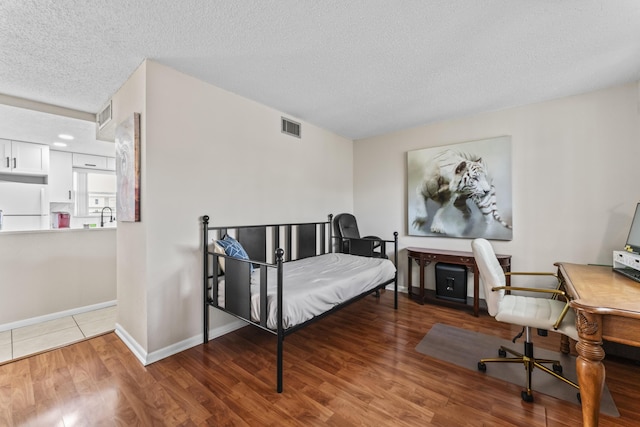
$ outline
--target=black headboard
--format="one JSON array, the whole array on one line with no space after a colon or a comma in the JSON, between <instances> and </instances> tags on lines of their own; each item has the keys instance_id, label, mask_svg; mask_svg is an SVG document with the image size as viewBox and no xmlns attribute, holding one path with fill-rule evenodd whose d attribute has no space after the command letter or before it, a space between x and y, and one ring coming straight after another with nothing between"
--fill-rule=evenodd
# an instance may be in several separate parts
<instances>
[{"instance_id":1,"label":"black headboard","mask_svg":"<svg viewBox=\"0 0 640 427\"><path fill-rule=\"evenodd\" d=\"M278 248L284 249L284 261L295 260L332 252L332 221L333 215L329 215L327 221L320 222L235 226L208 226L209 216L203 216L202 221L208 232L206 233L209 245L213 240L222 239L227 233L240 242L251 260L271 263L275 262L275 253Z\"/></svg>"}]
</instances>

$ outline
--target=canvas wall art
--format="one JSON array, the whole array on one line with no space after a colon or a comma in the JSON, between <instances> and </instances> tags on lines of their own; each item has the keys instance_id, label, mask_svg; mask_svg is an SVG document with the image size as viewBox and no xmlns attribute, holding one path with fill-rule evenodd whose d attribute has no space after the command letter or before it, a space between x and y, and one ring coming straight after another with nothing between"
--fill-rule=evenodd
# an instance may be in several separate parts
<instances>
[{"instance_id":1,"label":"canvas wall art","mask_svg":"<svg viewBox=\"0 0 640 427\"><path fill-rule=\"evenodd\" d=\"M511 136L502 136L492 138L439 147L409 151L407 157L407 181L408 185L407 204L408 234L414 236L431 236L465 238L474 238L481 237L498 240L512 240L511 151Z\"/></svg>"},{"instance_id":2,"label":"canvas wall art","mask_svg":"<svg viewBox=\"0 0 640 427\"><path fill-rule=\"evenodd\" d=\"M117 189L116 207L118 221L133 222L140 222L140 113L134 113L117 127L115 133L116 157Z\"/></svg>"}]
</instances>

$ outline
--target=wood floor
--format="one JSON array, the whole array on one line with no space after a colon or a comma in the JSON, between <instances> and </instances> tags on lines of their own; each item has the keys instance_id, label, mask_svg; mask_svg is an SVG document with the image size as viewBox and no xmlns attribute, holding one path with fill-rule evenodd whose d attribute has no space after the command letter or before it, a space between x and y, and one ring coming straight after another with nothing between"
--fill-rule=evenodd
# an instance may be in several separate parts
<instances>
[{"instance_id":1,"label":"wood floor","mask_svg":"<svg viewBox=\"0 0 640 427\"><path fill-rule=\"evenodd\" d=\"M538 393L534 404L524 403L520 398L520 387L415 352L415 346L435 323L443 323L511 339L517 329L496 322L485 313L476 319L468 312L432 305L420 306L401 295L399 310L392 310L392 293L386 292L379 299L368 297L288 337L285 342L284 393L275 393L275 338L255 328L244 328L145 367L141 365L114 333L110 333L59 349L0 366L0 426L162 426L227 425L250 426L276 425L313 426L574 426L581 425L581 412L578 406ZM601 416L601 426L637 426L640 418L637 393L640 382L640 366L620 359L605 359L608 386L621 414L620 418ZM536 338L536 346L558 349L559 341L555 333L546 338Z\"/></svg>"}]
</instances>

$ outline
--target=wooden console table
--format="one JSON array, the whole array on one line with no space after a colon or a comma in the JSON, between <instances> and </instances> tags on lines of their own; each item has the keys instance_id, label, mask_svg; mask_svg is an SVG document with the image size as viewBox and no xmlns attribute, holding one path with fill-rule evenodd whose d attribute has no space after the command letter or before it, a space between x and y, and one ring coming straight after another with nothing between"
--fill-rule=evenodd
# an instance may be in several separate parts
<instances>
[{"instance_id":1,"label":"wooden console table","mask_svg":"<svg viewBox=\"0 0 640 427\"><path fill-rule=\"evenodd\" d=\"M409 296L423 305L426 297L425 292L425 267L432 262L442 262L452 264L463 265L471 268L474 276L473 305L473 313L477 318L479 311L479 272L472 252L444 250L414 247L408 247L408 287ZM420 265L420 277L419 292L413 294L412 279L412 260L414 260ZM498 253L497 257L501 266L505 272L509 272L511 267L511 255L499 255ZM507 275L507 286L511 283Z\"/></svg>"},{"instance_id":2,"label":"wooden console table","mask_svg":"<svg viewBox=\"0 0 640 427\"><path fill-rule=\"evenodd\" d=\"M605 369L602 363L605 355L602 345L603 338L609 341L640 347L640 284L613 271L611 267L562 263L557 263L559 276L570 299L570 304L576 312L576 325L579 337L576 349L579 355L576 360L576 370L580 391L583 419L583 426L598 426L600 403L605 377Z\"/></svg>"}]
</instances>

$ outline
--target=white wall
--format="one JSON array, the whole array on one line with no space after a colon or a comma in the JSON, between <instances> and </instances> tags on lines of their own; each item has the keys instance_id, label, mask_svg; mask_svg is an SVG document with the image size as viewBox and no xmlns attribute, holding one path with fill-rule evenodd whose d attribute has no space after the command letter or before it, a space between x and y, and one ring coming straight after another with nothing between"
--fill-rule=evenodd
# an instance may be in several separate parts
<instances>
[{"instance_id":1,"label":"white wall","mask_svg":"<svg viewBox=\"0 0 640 427\"><path fill-rule=\"evenodd\" d=\"M200 216L208 214L212 225L227 225L324 220L328 214L353 210L353 146L351 141L302 121L302 139L280 133L280 117L285 114L218 88L148 60L114 98L114 109L120 121L133 111L142 112L142 221L137 224L118 223L118 278L119 322L123 330L140 346L143 362L158 359L158 354L202 338L202 272ZM212 310L211 328L225 327L233 318ZM128 102L118 101L135 92Z\"/></svg>"},{"instance_id":2,"label":"white wall","mask_svg":"<svg viewBox=\"0 0 640 427\"><path fill-rule=\"evenodd\" d=\"M512 135L513 241L493 241L496 252L512 254L513 271L554 271L553 263L557 261L611 264L612 250L623 248L636 203L640 202L640 106L639 84L634 83L605 90L543 103L481 114L467 118L437 123L354 142L354 207L361 231L368 234L387 235L395 230L400 231L400 247L417 246L470 251L470 239L407 236L406 202L407 198L406 167L407 151L505 135ZM401 251L401 284L405 283L406 251Z\"/></svg>"},{"instance_id":3,"label":"white wall","mask_svg":"<svg viewBox=\"0 0 640 427\"><path fill-rule=\"evenodd\" d=\"M129 339L128 344L146 347L147 339L147 304L145 288L147 273L146 229L144 223L136 223L119 221L117 235L117 282L118 312L116 324L116 332L125 332ZM141 131L142 171L146 166L144 155L146 148L146 110L145 106L146 84L146 62L143 62L140 66L112 98L112 110L114 123L118 124L123 122L133 112L141 113ZM147 181L143 178L141 184L141 194L145 194ZM142 207L143 217L147 213L144 195L142 201Z\"/></svg>"},{"instance_id":4,"label":"white wall","mask_svg":"<svg viewBox=\"0 0 640 427\"><path fill-rule=\"evenodd\" d=\"M302 121L302 140L280 133L280 112L205 83L154 62L146 61L114 97L114 114L118 123L134 112L142 113L142 223L118 223L118 272L119 328L145 364L200 341L202 329L201 227L198 219L206 213L216 225L318 220L330 213L349 211L356 213L362 233L388 236L399 230L401 246L428 246L469 251L469 239L406 237L406 151L505 135L512 135L514 238L509 242L496 242L496 251L513 254L514 270L551 270L553 261L605 262L624 241L633 207L640 197L637 187L640 132L637 85L627 85L595 93L439 123L353 143ZM233 319L214 310L210 327L223 329ZM403 252L400 261L402 284L406 260ZM628 171L621 184L621 171Z\"/></svg>"},{"instance_id":5,"label":"white wall","mask_svg":"<svg viewBox=\"0 0 640 427\"><path fill-rule=\"evenodd\" d=\"M87 230L69 230L21 232L4 232L0 234L0 330L7 330L45 320L57 313L71 311L80 312L84 308L113 303L116 299L116 233L115 229Z\"/></svg>"}]
</instances>

